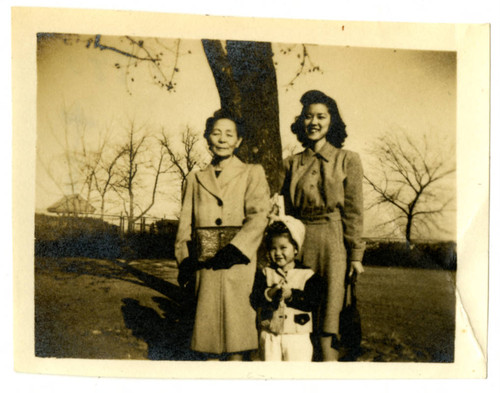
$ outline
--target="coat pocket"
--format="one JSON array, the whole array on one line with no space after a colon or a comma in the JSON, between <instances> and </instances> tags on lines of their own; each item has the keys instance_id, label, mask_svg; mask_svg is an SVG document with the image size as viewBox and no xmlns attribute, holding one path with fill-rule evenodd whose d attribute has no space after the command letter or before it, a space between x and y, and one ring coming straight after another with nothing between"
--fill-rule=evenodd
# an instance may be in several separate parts
<instances>
[{"instance_id":1,"label":"coat pocket","mask_svg":"<svg viewBox=\"0 0 500 393\"><path fill-rule=\"evenodd\" d=\"M308 314L304 313L300 314L296 314L294 317L294 322L300 325L304 325L308 322L310 321L310 317Z\"/></svg>"}]
</instances>

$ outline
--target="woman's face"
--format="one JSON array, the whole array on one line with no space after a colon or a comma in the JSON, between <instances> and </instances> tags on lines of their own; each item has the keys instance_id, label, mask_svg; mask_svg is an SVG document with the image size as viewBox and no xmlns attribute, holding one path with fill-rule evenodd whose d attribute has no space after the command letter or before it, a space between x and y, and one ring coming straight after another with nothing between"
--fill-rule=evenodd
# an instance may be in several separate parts
<instances>
[{"instance_id":1,"label":"woman's face","mask_svg":"<svg viewBox=\"0 0 500 393\"><path fill-rule=\"evenodd\" d=\"M238 136L236 125L231 119L218 119L214 124L213 128L208 138L209 147L213 154L221 158L227 158L233 155L235 149L239 147L243 139Z\"/></svg>"},{"instance_id":2,"label":"woman's face","mask_svg":"<svg viewBox=\"0 0 500 393\"><path fill-rule=\"evenodd\" d=\"M309 105L305 113L304 124L305 130L307 137L310 141L316 142L325 138L328 132L330 125L331 118L330 114L326 105L319 103Z\"/></svg>"}]
</instances>

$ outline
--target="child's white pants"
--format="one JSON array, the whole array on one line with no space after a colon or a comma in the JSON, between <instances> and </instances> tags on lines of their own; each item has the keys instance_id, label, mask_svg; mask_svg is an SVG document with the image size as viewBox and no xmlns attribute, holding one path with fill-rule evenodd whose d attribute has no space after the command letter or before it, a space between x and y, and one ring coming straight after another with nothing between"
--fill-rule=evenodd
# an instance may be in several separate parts
<instances>
[{"instance_id":1,"label":"child's white pants","mask_svg":"<svg viewBox=\"0 0 500 393\"><path fill-rule=\"evenodd\" d=\"M280 334L276 335L262 330L260 338L260 347L262 352L263 360L268 361L312 361L313 352L313 348L309 334Z\"/></svg>"}]
</instances>

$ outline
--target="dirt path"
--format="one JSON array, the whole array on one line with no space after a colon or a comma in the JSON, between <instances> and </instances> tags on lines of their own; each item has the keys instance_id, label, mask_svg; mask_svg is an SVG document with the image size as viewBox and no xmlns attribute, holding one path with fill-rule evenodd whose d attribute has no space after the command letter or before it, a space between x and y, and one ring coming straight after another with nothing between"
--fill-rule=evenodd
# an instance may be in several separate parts
<instances>
[{"instance_id":1,"label":"dirt path","mask_svg":"<svg viewBox=\"0 0 500 393\"><path fill-rule=\"evenodd\" d=\"M103 260L69 258L61 260L39 257L35 267L35 336L37 356L81 358L190 360L200 359L188 349L190 312L192 308L175 284L177 272L173 261L135 261L128 264ZM357 360L367 361L452 361L454 329L454 274L448 272L413 269L368 267L365 274L360 277L357 288L359 308L363 326L363 352Z\"/></svg>"}]
</instances>

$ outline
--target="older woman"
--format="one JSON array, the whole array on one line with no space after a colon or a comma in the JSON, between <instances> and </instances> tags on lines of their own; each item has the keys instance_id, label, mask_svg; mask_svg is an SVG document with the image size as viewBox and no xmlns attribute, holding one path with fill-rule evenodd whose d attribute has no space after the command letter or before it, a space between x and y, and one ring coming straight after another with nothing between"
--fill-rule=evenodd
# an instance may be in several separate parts
<instances>
[{"instance_id":1,"label":"older woman","mask_svg":"<svg viewBox=\"0 0 500 393\"><path fill-rule=\"evenodd\" d=\"M219 111L206 121L205 137L213 156L212 162L203 170L191 173L187 178L175 247L176 258L179 264L179 285L184 286L192 272L196 271L196 284L197 304L191 350L208 354L209 358L228 357L232 360L241 360L243 353L257 348L256 315L249 302L256 270L256 256L267 221L266 217L269 210L269 188L262 166L242 163L234 154L242 142L243 134L241 122L230 114Z\"/></svg>"},{"instance_id":2,"label":"older woman","mask_svg":"<svg viewBox=\"0 0 500 393\"><path fill-rule=\"evenodd\" d=\"M303 248L303 263L310 267L324 278L327 288L323 296L322 306L319 312L318 324L323 360L334 361L339 359L339 315L343 304L346 273L363 273L362 259L365 245L362 239L363 218L362 169L360 158L356 153L341 148L347 135L335 101L330 97L318 90L305 92L301 99L302 111L292 126L292 130L303 145L305 150L286 159L284 163L284 180L282 190L285 202L286 213L302 220L306 226L306 235Z\"/></svg>"}]
</instances>

